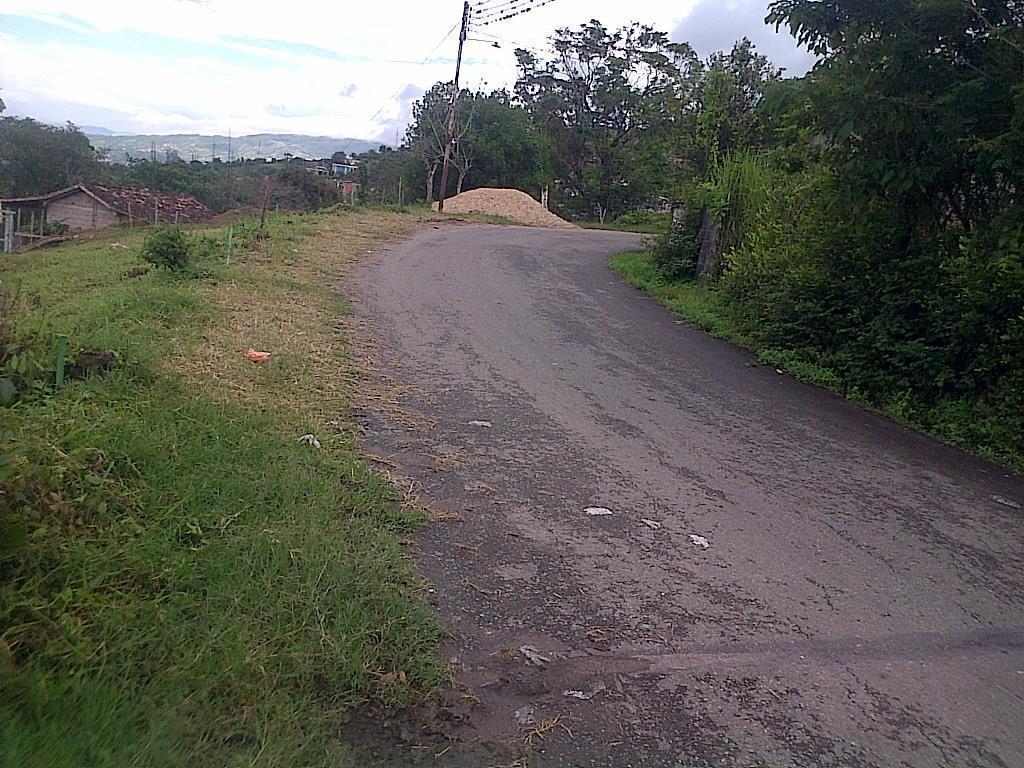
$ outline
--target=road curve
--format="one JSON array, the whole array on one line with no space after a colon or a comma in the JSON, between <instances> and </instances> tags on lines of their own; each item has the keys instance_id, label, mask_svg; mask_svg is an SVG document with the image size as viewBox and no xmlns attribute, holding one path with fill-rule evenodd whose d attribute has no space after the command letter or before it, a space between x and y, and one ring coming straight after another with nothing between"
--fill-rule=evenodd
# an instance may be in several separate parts
<instances>
[{"instance_id":1,"label":"road curve","mask_svg":"<svg viewBox=\"0 0 1024 768\"><path fill-rule=\"evenodd\" d=\"M458 747L437 764L455 765L468 744L525 744L531 766L1023 766L1024 749L1024 481L754 362L749 354L678 321L607 268L609 256L638 244L633 234L488 226L432 228L370 259L355 272L357 313L379 342L380 374L422 425L388 412L363 411L367 445L413 478L439 517L417 540L421 568L434 585L436 605L453 632L452 662L479 701L449 734Z\"/></svg>"}]
</instances>

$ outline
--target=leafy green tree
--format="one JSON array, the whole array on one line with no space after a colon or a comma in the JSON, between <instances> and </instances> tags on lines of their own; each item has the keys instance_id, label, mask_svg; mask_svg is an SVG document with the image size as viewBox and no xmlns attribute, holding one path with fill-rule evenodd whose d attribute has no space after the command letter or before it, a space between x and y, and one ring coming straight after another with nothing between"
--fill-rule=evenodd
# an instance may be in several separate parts
<instances>
[{"instance_id":1,"label":"leafy green tree","mask_svg":"<svg viewBox=\"0 0 1024 768\"><path fill-rule=\"evenodd\" d=\"M758 108L769 86L781 78L781 70L773 66L765 55L757 53L752 43L746 37L736 43L729 53L715 53L709 59L696 90L698 104L694 111L693 130L693 144L701 168L706 169L711 161L735 150L744 151L763 146L769 138Z\"/></svg>"},{"instance_id":2,"label":"leafy green tree","mask_svg":"<svg viewBox=\"0 0 1024 768\"><path fill-rule=\"evenodd\" d=\"M100 158L85 135L71 123L60 129L28 118L2 117L0 121L0 194L7 196L27 196L43 194L94 178L100 169Z\"/></svg>"},{"instance_id":3,"label":"leafy green tree","mask_svg":"<svg viewBox=\"0 0 1024 768\"><path fill-rule=\"evenodd\" d=\"M469 188L492 187L520 189L534 195L544 186L552 184L554 180L552 147L546 136L535 129L526 110L513 103L511 95L500 89L488 95L478 94L474 96L472 125L464 143L470 146L473 154L473 163L466 176L466 184Z\"/></svg>"},{"instance_id":4,"label":"leafy green tree","mask_svg":"<svg viewBox=\"0 0 1024 768\"><path fill-rule=\"evenodd\" d=\"M435 179L441 166L447 139L449 117L454 84L438 82L419 99L413 103L412 114L413 119L408 128L404 144L419 157L422 164L425 184L425 195L428 202L434 200ZM464 138L469 129L469 116L471 112L465 103L470 94L464 91L459 96L460 103L457 113L455 136L456 142Z\"/></svg>"},{"instance_id":5,"label":"leafy green tree","mask_svg":"<svg viewBox=\"0 0 1024 768\"><path fill-rule=\"evenodd\" d=\"M638 154L647 137L654 137L671 121L673 104L686 87L699 63L689 45L670 43L666 35L638 23L611 33L595 19L575 30L559 29L551 39L554 56L545 62L526 50L516 50L520 70L515 92L539 128L546 132L555 148L564 204L584 214L596 213L602 220L646 199L652 192L652 182L664 174L668 157L658 153ZM639 158L654 159L657 169L637 167Z\"/></svg>"},{"instance_id":6,"label":"leafy green tree","mask_svg":"<svg viewBox=\"0 0 1024 768\"><path fill-rule=\"evenodd\" d=\"M770 6L769 22L788 25L797 38L823 58L809 77L804 115L827 143L851 193L863 197L883 196L903 213L907 226L913 230L926 220L935 227L953 221L967 230L1005 208L1018 196L1024 168L1022 110L1024 95L1024 4L999 0L836 0L824 4L808 0L778 0Z\"/></svg>"}]
</instances>

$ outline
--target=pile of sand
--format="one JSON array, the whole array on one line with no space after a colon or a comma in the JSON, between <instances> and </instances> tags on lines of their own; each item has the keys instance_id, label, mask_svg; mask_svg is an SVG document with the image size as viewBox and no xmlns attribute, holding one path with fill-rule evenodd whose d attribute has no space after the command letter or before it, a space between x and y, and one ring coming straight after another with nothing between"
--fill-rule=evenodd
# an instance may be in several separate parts
<instances>
[{"instance_id":1,"label":"pile of sand","mask_svg":"<svg viewBox=\"0 0 1024 768\"><path fill-rule=\"evenodd\" d=\"M522 191L513 189L503 189L481 188L462 193L445 201L444 209L445 213L478 213L502 216L524 225L554 228L578 228L573 224L564 220L545 209L541 204ZM437 202L433 207L437 210Z\"/></svg>"}]
</instances>

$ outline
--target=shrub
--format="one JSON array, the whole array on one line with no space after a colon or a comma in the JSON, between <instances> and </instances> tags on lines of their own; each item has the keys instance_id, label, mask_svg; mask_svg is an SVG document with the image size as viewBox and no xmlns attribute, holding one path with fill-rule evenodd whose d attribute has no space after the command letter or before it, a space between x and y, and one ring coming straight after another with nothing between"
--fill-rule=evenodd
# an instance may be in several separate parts
<instances>
[{"instance_id":1,"label":"shrub","mask_svg":"<svg viewBox=\"0 0 1024 768\"><path fill-rule=\"evenodd\" d=\"M179 227L175 225L157 225L145 238L141 252L142 257L151 264L174 271L184 270L188 265L190 260L192 245L186 233Z\"/></svg>"},{"instance_id":2,"label":"shrub","mask_svg":"<svg viewBox=\"0 0 1024 768\"><path fill-rule=\"evenodd\" d=\"M36 327L29 327L24 316L18 314L18 294L0 280L0 407L8 406L27 393L42 387L44 374L52 373L52 369L46 370L49 360L44 360L42 331Z\"/></svg>"},{"instance_id":3,"label":"shrub","mask_svg":"<svg viewBox=\"0 0 1024 768\"><path fill-rule=\"evenodd\" d=\"M342 202L342 194L336 183L323 177L319 177L300 166L287 165L275 171L275 180L269 203L272 207L278 205L286 209L305 211L315 211Z\"/></svg>"},{"instance_id":4,"label":"shrub","mask_svg":"<svg viewBox=\"0 0 1024 768\"><path fill-rule=\"evenodd\" d=\"M681 203L681 210L677 212L666 233L657 239L651 247L651 252L661 277L666 280L694 279L700 248L700 236L701 206L698 195L690 193Z\"/></svg>"}]
</instances>

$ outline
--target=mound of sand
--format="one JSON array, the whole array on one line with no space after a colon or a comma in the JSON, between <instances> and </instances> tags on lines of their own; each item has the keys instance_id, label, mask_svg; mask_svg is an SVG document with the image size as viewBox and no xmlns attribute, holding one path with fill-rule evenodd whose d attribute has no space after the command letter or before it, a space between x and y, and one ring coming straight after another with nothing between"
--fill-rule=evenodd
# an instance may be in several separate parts
<instances>
[{"instance_id":1,"label":"mound of sand","mask_svg":"<svg viewBox=\"0 0 1024 768\"><path fill-rule=\"evenodd\" d=\"M524 225L554 228L577 228L575 225L551 213L529 195L517 189L503 189L481 188L462 193L445 201L444 213L477 213L502 216ZM437 202L433 207L437 210Z\"/></svg>"}]
</instances>

